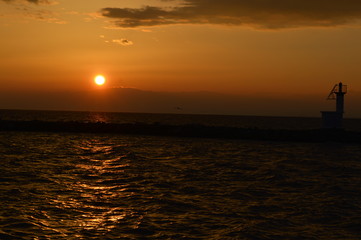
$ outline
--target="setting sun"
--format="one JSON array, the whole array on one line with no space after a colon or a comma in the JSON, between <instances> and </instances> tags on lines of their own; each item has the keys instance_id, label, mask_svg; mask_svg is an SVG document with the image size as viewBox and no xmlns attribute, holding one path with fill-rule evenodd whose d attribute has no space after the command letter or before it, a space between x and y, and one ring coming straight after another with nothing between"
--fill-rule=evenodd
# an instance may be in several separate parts
<instances>
[{"instance_id":1,"label":"setting sun","mask_svg":"<svg viewBox=\"0 0 361 240\"><path fill-rule=\"evenodd\" d=\"M100 75L98 75L94 78L94 82L98 85L100 86L104 84L106 80L104 76Z\"/></svg>"}]
</instances>

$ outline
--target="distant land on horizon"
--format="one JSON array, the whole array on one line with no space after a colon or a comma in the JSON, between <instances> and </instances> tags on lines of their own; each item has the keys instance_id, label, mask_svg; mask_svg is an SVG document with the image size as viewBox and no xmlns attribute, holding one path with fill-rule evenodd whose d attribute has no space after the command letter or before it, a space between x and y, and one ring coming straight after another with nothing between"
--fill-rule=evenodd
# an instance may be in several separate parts
<instances>
[{"instance_id":1,"label":"distant land on horizon","mask_svg":"<svg viewBox=\"0 0 361 240\"><path fill-rule=\"evenodd\" d=\"M212 92L162 92L148 91L131 88L109 88L107 89L85 91L41 92L1 93L0 98L0 109L48 110L89 111L118 112L172 113L189 114L209 114L232 115L273 116L312 117L320 117L320 111L325 110L334 110L335 101L326 101L324 96L314 96L301 95L292 97L288 96L281 96L277 98L264 95L259 97L251 96L229 95ZM346 95L346 118L360 118L361 114L356 107L361 105L361 99L351 96Z\"/></svg>"}]
</instances>

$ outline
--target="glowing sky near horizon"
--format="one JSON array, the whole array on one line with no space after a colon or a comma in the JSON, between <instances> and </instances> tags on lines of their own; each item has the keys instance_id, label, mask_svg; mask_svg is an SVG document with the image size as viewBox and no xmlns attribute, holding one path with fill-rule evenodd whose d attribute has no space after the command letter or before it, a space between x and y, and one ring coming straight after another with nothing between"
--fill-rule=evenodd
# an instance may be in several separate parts
<instances>
[{"instance_id":1,"label":"glowing sky near horizon","mask_svg":"<svg viewBox=\"0 0 361 240\"><path fill-rule=\"evenodd\" d=\"M207 91L247 96L266 95L272 97L282 96L292 98L301 95L326 95L329 88L339 81L345 82L355 94L361 93L361 71L359 66L361 61L361 2L356 0L337 1L305 0L286 1L246 0L233 1L203 0L166 1L162 0L76 0L0 0L0 72L1 92L36 91L75 91L91 89L94 76L100 72L112 81L106 81L109 88L126 87L152 91L182 92L186 91Z\"/></svg>"}]
</instances>

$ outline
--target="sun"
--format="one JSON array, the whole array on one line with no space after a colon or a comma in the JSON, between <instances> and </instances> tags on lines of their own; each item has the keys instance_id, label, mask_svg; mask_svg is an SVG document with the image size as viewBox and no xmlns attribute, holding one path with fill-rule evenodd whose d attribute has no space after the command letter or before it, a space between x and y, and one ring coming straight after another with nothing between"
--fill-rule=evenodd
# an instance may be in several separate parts
<instances>
[{"instance_id":1,"label":"sun","mask_svg":"<svg viewBox=\"0 0 361 240\"><path fill-rule=\"evenodd\" d=\"M100 86L104 84L106 81L105 77L101 75L97 75L94 79L94 82L98 85Z\"/></svg>"}]
</instances>

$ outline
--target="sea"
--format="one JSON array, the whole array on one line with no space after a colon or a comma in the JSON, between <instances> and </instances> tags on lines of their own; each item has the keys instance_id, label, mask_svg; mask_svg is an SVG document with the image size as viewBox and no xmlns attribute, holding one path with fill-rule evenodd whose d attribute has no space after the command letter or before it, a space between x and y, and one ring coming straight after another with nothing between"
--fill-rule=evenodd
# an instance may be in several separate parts
<instances>
[{"instance_id":1,"label":"sea","mask_svg":"<svg viewBox=\"0 0 361 240\"><path fill-rule=\"evenodd\" d=\"M132 135L81 133L9 132L1 131L0 139L0 239L125 239L208 239L213 240L256 239L361 239L361 146L357 144L330 142L320 143L190 138ZM119 113L46 111L0 110L0 120L25 120L130 123L199 124L203 125L285 129L314 129L320 127L321 121L317 118L234 116L171 114ZM357 131L361 129L361 119L345 119L345 128Z\"/></svg>"}]
</instances>

